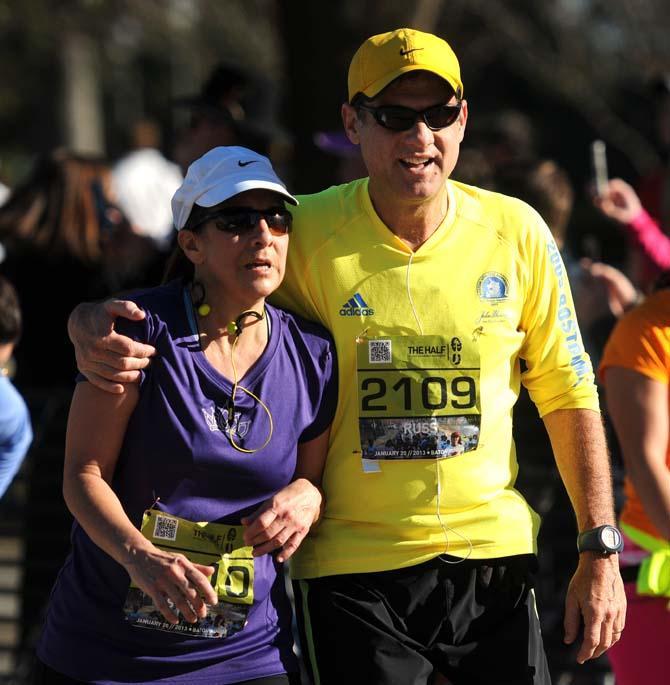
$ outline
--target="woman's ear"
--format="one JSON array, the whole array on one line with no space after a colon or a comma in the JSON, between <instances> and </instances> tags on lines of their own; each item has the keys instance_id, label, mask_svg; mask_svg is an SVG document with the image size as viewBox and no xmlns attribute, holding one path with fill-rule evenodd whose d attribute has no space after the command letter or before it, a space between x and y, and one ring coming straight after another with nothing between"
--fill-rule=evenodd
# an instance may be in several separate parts
<instances>
[{"instance_id":1,"label":"woman's ear","mask_svg":"<svg viewBox=\"0 0 670 685\"><path fill-rule=\"evenodd\" d=\"M200 237L192 231L185 229L181 229L177 235L177 241L179 246L182 250L187 258L195 265L202 264L204 260L204 254L202 241Z\"/></svg>"}]
</instances>

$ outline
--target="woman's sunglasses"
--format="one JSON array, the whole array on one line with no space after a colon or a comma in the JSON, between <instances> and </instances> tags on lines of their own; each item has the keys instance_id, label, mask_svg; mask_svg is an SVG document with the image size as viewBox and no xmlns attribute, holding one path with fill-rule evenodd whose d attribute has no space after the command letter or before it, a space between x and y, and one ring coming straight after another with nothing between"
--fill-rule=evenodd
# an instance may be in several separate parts
<instances>
[{"instance_id":1,"label":"woman's sunglasses","mask_svg":"<svg viewBox=\"0 0 670 685\"><path fill-rule=\"evenodd\" d=\"M358 109L362 109L371 113L378 124L392 131L405 131L411 129L419 118L433 131L441 130L453 124L457 119L461 110L461 101L455 104L433 106L421 111L398 105L393 105L373 107L366 105L358 105Z\"/></svg>"},{"instance_id":2,"label":"woman's sunglasses","mask_svg":"<svg viewBox=\"0 0 670 685\"><path fill-rule=\"evenodd\" d=\"M273 208L265 210L260 210L244 207L233 207L219 210L202 218L198 223L192 226L185 226L191 231L209 222L213 222L216 229L234 235L242 235L250 232L258 225L261 219L265 220L271 232L276 235L283 235L290 232L292 225L292 215L288 210L281 208Z\"/></svg>"}]
</instances>

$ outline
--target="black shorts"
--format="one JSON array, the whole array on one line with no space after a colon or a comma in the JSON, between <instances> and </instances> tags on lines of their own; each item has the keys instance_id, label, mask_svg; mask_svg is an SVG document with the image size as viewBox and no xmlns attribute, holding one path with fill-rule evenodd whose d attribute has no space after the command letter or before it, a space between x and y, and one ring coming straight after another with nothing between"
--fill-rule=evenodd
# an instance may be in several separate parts
<instances>
[{"instance_id":1,"label":"black shorts","mask_svg":"<svg viewBox=\"0 0 670 685\"><path fill-rule=\"evenodd\" d=\"M455 564L456 558L444 556L407 568L388 571L324 577L294 582L297 617L304 658L315 685L426 685L439 672L455 685L551 685L532 588L532 573L536 566L535 556L525 555L486 560L466 560Z\"/></svg>"}]
</instances>

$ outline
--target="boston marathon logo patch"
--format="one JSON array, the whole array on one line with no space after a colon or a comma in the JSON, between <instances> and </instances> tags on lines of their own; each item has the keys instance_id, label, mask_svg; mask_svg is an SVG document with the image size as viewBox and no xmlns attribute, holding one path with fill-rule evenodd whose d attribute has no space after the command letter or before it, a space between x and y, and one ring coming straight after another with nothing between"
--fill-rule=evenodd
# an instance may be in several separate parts
<instances>
[{"instance_id":1,"label":"boston marathon logo patch","mask_svg":"<svg viewBox=\"0 0 670 685\"><path fill-rule=\"evenodd\" d=\"M498 302L508 298L508 292L509 288L507 278L503 275L497 272L486 272L478 279L476 288L478 296L482 300L492 302Z\"/></svg>"},{"instance_id":2,"label":"boston marathon logo patch","mask_svg":"<svg viewBox=\"0 0 670 685\"><path fill-rule=\"evenodd\" d=\"M339 311L339 316L374 316L375 310L368 305L359 293L357 293L345 303Z\"/></svg>"}]
</instances>

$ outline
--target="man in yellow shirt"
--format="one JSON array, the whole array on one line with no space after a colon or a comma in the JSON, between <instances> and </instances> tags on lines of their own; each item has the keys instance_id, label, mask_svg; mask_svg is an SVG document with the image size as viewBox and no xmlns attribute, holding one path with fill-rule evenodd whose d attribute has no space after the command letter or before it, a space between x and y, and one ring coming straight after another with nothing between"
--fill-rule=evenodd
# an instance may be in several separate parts
<instances>
[{"instance_id":1,"label":"man in yellow shirt","mask_svg":"<svg viewBox=\"0 0 670 685\"><path fill-rule=\"evenodd\" d=\"M600 655L619 638L625 618L625 600L615 556L620 544L614 518L608 458L591 366L582 344L567 279L556 245L540 216L521 201L450 181L469 116L458 61L448 44L435 36L406 28L368 38L354 56L349 71L349 100L341 108L348 139L359 146L370 177L299 198L285 279L275 301L327 326L334 334L339 360L339 399L323 481L327 505L319 529L303 543L292 565L303 644L316 683L434 683L444 676L454 683L549 683L532 588L538 518L514 487L518 467L512 437L512 409L523 381L543 417L580 529L580 560L566 598L565 641L574 642L583 619L584 637L577 657L580 662ZM153 349L118 337L112 329L113 316L143 316L130 302L118 302L76 310L70 326L80 365L91 381L118 392L148 361ZM107 333L94 340L89 329Z\"/></svg>"}]
</instances>

